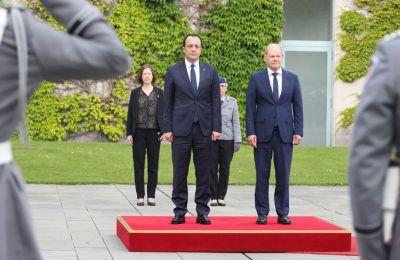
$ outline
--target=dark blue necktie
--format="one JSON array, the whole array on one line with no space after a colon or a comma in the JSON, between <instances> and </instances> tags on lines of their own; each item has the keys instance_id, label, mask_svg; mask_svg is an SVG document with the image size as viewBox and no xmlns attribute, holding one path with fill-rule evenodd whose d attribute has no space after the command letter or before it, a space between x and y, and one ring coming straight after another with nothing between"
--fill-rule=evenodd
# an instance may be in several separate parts
<instances>
[{"instance_id":1,"label":"dark blue necktie","mask_svg":"<svg viewBox=\"0 0 400 260\"><path fill-rule=\"evenodd\" d=\"M196 74L194 69L195 65L193 64L192 63L191 68L190 75L191 85L194 92L196 95L197 89L197 85ZM196 123L198 122L198 117L197 112L195 109L194 114L193 122Z\"/></svg>"},{"instance_id":2,"label":"dark blue necktie","mask_svg":"<svg viewBox=\"0 0 400 260\"><path fill-rule=\"evenodd\" d=\"M278 103L279 98L278 83L277 77L278 73L272 73L273 77L274 77L273 80L273 98L276 104L277 103Z\"/></svg>"},{"instance_id":3,"label":"dark blue necktie","mask_svg":"<svg viewBox=\"0 0 400 260\"><path fill-rule=\"evenodd\" d=\"M190 75L191 85L194 92L195 94L197 91L197 85L196 74L194 69L195 65L193 63L191 66Z\"/></svg>"}]
</instances>

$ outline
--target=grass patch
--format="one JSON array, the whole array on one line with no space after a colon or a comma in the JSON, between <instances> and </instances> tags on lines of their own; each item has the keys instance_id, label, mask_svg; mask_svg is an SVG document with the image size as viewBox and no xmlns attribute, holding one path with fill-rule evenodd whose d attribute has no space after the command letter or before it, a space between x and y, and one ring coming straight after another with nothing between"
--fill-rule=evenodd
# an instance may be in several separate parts
<instances>
[{"instance_id":1,"label":"grass patch","mask_svg":"<svg viewBox=\"0 0 400 260\"><path fill-rule=\"evenodd\" d=\"M133 184L133 179L132 147L125 143L106 143L48 142L32 142L26 146L14 142L14 156L21 168L27 183L64 184ZM338 147L296 147L294 151L291 175L291 184L296 185L348 185L346 172L347 166L348 148ZM243 144L241 150L235 154L231 167L230 185L255 185L255 172L252 147ZM159 184L172 184L172 170L171 147L167 143L161 146L159 169ZM188 180L191 185L195 183L193 164L192 162ZM274 172L271 171L271 183L274 183Z\"/></svg>"}]
</instances>

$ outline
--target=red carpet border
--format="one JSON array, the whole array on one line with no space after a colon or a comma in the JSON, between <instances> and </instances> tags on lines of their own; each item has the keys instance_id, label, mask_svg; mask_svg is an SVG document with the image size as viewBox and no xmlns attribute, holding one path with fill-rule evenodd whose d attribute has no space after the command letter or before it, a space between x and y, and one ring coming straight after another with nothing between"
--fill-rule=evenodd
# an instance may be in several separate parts
<instances>
[{"instance_id":1,"label":"red carpet border","mask_svg":"<svg viewBox=\"0 0 400 260\"><path fill-rule=\"evenodd\" d=\"M278 225L276 217L268 217L268 225L259 225L255 224L256 216L211 216L212 225L200 225L195 223L197 217L186 217L186 223L179 225L170 225L171 216L120 216L117 220L117 234L123 243L129 251L144 252L295 252L357 255L354 243L352 244L351 232L338 226L316 217L308 216L292 216L292 225Z\"/></svg>"}]
</instances>

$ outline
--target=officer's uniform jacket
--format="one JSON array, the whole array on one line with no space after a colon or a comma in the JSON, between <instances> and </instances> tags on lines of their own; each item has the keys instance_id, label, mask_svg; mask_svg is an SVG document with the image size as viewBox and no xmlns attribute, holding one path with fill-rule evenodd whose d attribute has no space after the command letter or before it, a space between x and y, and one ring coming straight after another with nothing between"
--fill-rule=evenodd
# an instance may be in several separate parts
<instances>
[{"instance_id":1,"label":"officer's uniform jacket","mask_svg":"<svg viewBox=\"0 0 400 260\"><path fill-rule=\"evenodd\" d=\"M400 75L399 71L400 65L400 38L398 32L387 37L380 42L373 57L368 77L357 112L353 133L349 166L349 183L355 230L357 234L360 253L363 260L381 260L386 259L395 260L400 259L400 222L399 205L397 205L397 213L394 228L392 246L387 250L383 241L382 219L383 189L385 175L393 148L397 146L397 153L399 153L398 145L400 137Z\"/></svg>"},{"instance_id":2,"label":"officer's uniform jacket","mask_svg":"<svg viewBox=\"0 0 400 260\"><path fill-rule=\"evenodd\" d=\"M225 95L225 100L222 101L221 106L222 131L219 140L234 140L235 143L241 143L241 137L240 124L238 110L237 100L234 98Z\"/></svg>"},{"instance_id":3,"label":"officer's uniform jacket","mask_svg":"<svg viewBox=\"0 0 400 260\"><path fill-rule=\"evenodd\" d=\"M27 98L31 96L41 81L45 80L54 81L60 81L76 79L104 79L114 77L127 70L130 66L130 58L113 30L97 9L84 0L41 0L43 4L56 19L60 23L66 27L67 32L59 31L46 24L35 19L29 10L21 10L22 18L25 29L28 54ZM16 164L12 161L4 160L4 153L0 153L0 259L15 260L23 259L36 260L41 258L32 230L29 210L25 193L23 180ZM15 33L15 25L8 15L0 47L0 147L9 147L11 137L20 119L22 113L18 112L18 61Z\"/></svg>"}]
</instances>

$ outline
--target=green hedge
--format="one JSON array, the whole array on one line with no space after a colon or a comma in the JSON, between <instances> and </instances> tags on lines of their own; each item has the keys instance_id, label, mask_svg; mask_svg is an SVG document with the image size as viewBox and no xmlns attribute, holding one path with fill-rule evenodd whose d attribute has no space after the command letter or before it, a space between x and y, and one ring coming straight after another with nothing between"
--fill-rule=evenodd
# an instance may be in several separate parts
<instances>
[{"instance_id":1,"label":"green hedge","mask_svg":"<svg viewBox=\"0 0 400 260\"><path fill-rule=\"evenodd\" d=\"M400 0L389 0L385 1L377 0L353 0L358 10L344 11L340 18L340 23L341 29L345 32L340 35L340 46L346 53L341 59L337 68L337 74L339 78L345 82L352 82L366 75L370 61L377 43L383 36L399 29L400 23ZM338 126L340 128L348 128L353 122L355 116L357 104L340 112Z\"/></svg>"},{"instance_id":2,"label":"green hedge","mask_svg":"<svg viewBox=\"0 0 400 260\"><path fill-rule=\"evenodd\" d=\"M238 102L243 136L245 132L244 124L246 91L249 79L252 73L266 67L263 59L264 49L267 44L273 42L279 42L284 22L282 0L236 0L230 1L225 5L217 5L206 15L202 18L202 23L212 28L204 34L204 42L203 59L217 66L219 73L227 78L229 89L227 95L237 98Z\"/></svg>"},{"instance_id":3,"label":"green hedge","mask_svg":"<svg viewBox=\"0 0 400 260\"><path fill-rule=\"evenodd\" d=\"M229 85L228 95L238 98L242 126L245 112L245 93L251 73L265 67L263 60L263 49L269 42L279 42L284 22L282 0L231 0L225 5L211 4L212 8L201 18L202 28L210 28L205 31L199 32L203 39L203 54L202 59L216 65L220 74L227 77ZM134 77L141 65L148 63L153 65L158 76L157 85L162 86L167 67L183 58L181 46L183 37L192 31L189 27L187 17L181 12L180 7L171 0L122 0L111 10L105 0L93 0L114 27L128 51L133 58L134 64L132 71L123 77ZM101 132L111 141L117 141L123 137L126 114L125 104L130 91L122 79L114 80L114 86L111 98L107 99L102 99L94 94L86 95L76 94L69 96L61 96L53 93L53 84L46 82L41 85L29 105L28 111L29 136L35 140L66 140L72 133L95 131ZM48 21L56 27L61 28L48 14L38 1L29 1L29 7L44 20ZM201 0L202 5L213 1L209 0Z\"/></svg>"},{"instance_id":4,"label":"green hedge","mask_svg":"<svg viewBox=\"0 0 400 260\"><path fill-rule=\"evenodd\" d=\"M338 77L345 82L352 82L364 76L367 71L371 57L378 41L385 35L399 29L400 23L400 0L389 0L385 1L375 0L355 0L354 3L359 10L344 11L340 18L340 24L341 28L344 32L340 36L342 50L347 53L341 59L337 68Z\"/></svg>"}]
</instances>

